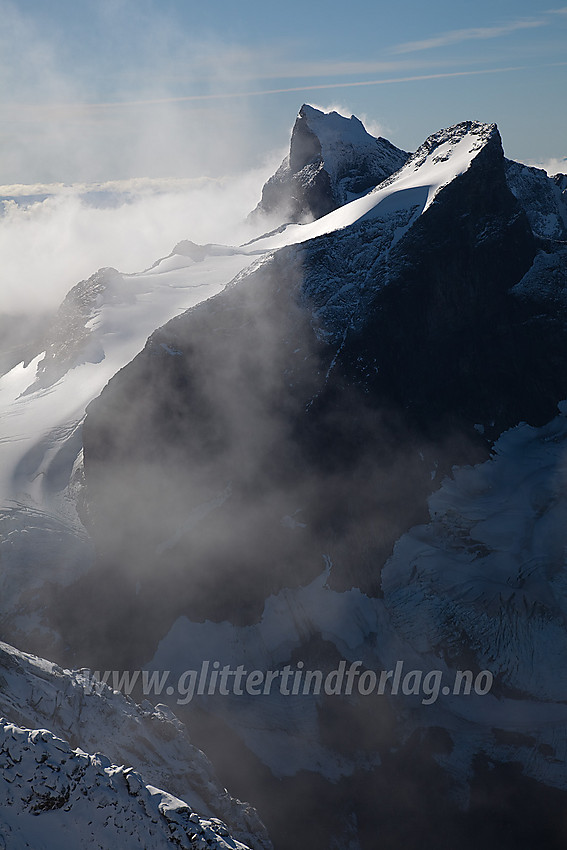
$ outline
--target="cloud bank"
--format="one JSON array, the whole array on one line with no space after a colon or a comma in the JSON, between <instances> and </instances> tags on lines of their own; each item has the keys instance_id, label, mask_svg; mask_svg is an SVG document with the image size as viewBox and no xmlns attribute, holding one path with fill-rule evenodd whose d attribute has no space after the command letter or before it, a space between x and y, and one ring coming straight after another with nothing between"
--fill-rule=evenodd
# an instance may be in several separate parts
<instances>
[{"instance_id":1,"label":"cloud bank","mask_svg":"<svg viewBox=\"0 0 567 850\"><path fill-rule=\"evenodd\" d=\"M137 179L71 186L38 184L3 186L3 212L0 216L0 251L1 261L0 313L36 312L56 308L72 286L91 275L100 267L112 266L123 272L132 273L148 267L158 258L168 255L179 240L188 239L198 243L217 242L237 244L250 238L251 232L245 221L246 214L259 202L262 184L283 158L280 151L260 166L235 178L191 180L159 180Z\"/></svg>"}]
</instances>

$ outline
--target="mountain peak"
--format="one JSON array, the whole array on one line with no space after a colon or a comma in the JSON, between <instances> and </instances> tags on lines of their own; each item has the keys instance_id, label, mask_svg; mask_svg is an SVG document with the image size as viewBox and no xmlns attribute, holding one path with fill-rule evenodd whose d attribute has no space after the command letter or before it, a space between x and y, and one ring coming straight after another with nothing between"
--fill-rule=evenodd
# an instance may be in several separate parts
<instances>
[{"instance_id":1,"label":"mountain peak","mask_svg":"<svg viewBox=\"0 0 567 850\"><path fill-rule=\"evenodd\" d=\"M305 103L299 111L292 134L290 156L292 158L294 147L302 133L309 132L317 138L327 166L333 166L330 155L334 148L351 145L356 148L376 150L377 139L367 132L362 122L352 114L349 119L334 111L327 113L321 111Z\"/></svg>"},{"instance_id":2,"label":"mountain peak","mask_svg":"<svg viewBox=\"0 0 567 850\"><path fill-rule=\"evenodd\" d=\"M501 185L505 184L504 156L500 136L496 125L472 121L466 121L430 135L414 154L410 155L402 166L372 189L353 198L315 221L287 225L255 241L254 249L272 250L288 244L306 241L352 225L362 220L376 219L383 221L382 237L388 230L391 248L401 236L433 203L440 191L466 172L474 164L475 170L488 171ZM276 191L279 172L266 186L264 190ZM297 176L304 174L313 166L307 165Z\"/></svg>"},{"instance_id":3,"label":"mountain peak","mask_svg":"<svg viewBox=\"0 0 567 850\"><path fill-rule=\"evenodd\" d=\"M360 120L354 116L347 118L334 111L326 113L305 103L299 111L292 131L289 154L273 177L265 184L256 213L279 214L284 220L296 222L319 218L375 187L403 165L409 155L384 139L375 137L368 133Z\"/></svg>"},{"instance_id":4,"label":"mountain peak","mask_svg":"<svg viewBox=\"0 0 567 850\"><path fill-rule=\"evenodd\" d=\"M454 152L458 144L468 140L468 148L471 153L479 150L492 141L502 149L501 139L497 125L475 121L464 121L432 134L423 143L408 159L408 165L412 164L419 168L426 160L434 154L432 161L436 163L448 159Z\"/></svg>"}]
</instances>

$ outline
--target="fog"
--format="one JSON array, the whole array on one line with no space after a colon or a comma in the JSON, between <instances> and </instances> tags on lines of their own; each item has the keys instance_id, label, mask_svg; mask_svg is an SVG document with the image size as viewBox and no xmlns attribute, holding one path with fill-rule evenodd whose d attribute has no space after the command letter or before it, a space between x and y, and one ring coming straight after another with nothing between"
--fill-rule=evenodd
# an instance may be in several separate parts
<instances>
[{"instance_id":1,"label":"fog","mask_svg":"<svg viewBox=\"0 0 567 850\"><path fill-rule=\"evenodd\" d=\"M300 100L277 113L281 128L265 118L265 100L241 93L269 74L282 56L265 46L246 47L231 38L231 34L179 27L167 12L127 0L111 0L74 11L65 27L58 26L59 18L25 9L22 4L0 0L1 32L0 100L4 118L0 141L0 314L36 313L55 309L72 286L106 265L128 273L142 270L169 253L178 241L240 243L254 235L242 222L259 201L262 185L285 156L290 131ZM362 115L371 133L387 135L389 129ZM350 116L352 110L343 102L325 105Z\"/></svg>"},{"instance_id":2,"label":"fog","mask_svg":"<svg viewBox=\"0 0 567 850\"><path fill-rule=\"evenodd\" d=\"M378 609L380 569L401 532L426 519L425 498L432 487L430 469L447 470L455 459L473 460L475 449L457 434L435 445L411 432L397 411L369 403L360 389L342 385L343 364L333 366L336 348L317 339L303 292L305 248L284 249L234 286L162 327L145 351L115 377L89 409L83 432L87 509L84 516L98 551L95 569L48 601L66 645L74 647L72 666L130 669L150 663L162 640L161 669L191 668L207 658L269 669L283 660L326 670L337 663L344 636L378 668L382 662L382 623L359 600L368 592ZM399 730L385 700L319 700L310 697L291 703L275 699L189 707L182 715L197 742L214 760L227 787L260 807L278 847L328 847L331 832L342 837L350 805L367 816L378 775L368 768L361 750L390 749ZM285 748L281 763L308 766L283 782L258 761L257 752L268 758L280 740ZM393 764L388 800L396 799L396 782L403 781L416 797L423 789L406 765ZM327 779L326 766L345 759L353 773L338 786ZM332 570L318 592L308 590L332 560ZM321 752L320 775L310 771L312 747ZM431 770L425 745L419 776ZM253 747L245 736L248 729L259 730ZM426 822L429 800L415 811Z\"/></svg>"},{"instance_id":3,"label":"fog","mask_svg":"<svg viewBox=\"0 0 567 850\"><path fill-rule=\"evenodd\" d=\"M167 14L133 2L106 2L75 11L61 27L61 17L23 11L21 4L0 0L2 27L0 34L0 94L4 120L0 141L0 183L61 182L87 182L143 176L176 177L224 176L255 164L264 149L255 137L262 124L256 109L244 95L230 104L235 85L252 76L254 69L267 61L266 51L248 49L215 34L183 30Z\"/></svg>"},{"instance_id":4,"label":"fog","mask_svg":"<svg viewBox=\"0 0 567 850\"><path fill-rule=\"evenodd\" d=\"M72 286L102 267L111 266L126 274L141 271L161 257L168 255L179 240L188 239L198 243L217 242L225 244L238 244L250 237L253 231L245 223L246 216L259 201L262 184L282 158L281 151L267 158L262 165L238 176L214 179L133 180L65 186L39 184L0 187L0 197L4 195L3 213L0 217L0 313L39 312L56 308Z\"/></svg>"},{"instance_id":5,"label":"fog","mask_svg":"<svg viewBox=\"0 0 567 850\"><path fill-rule=\"evenodd\" d=\"M329 593L367 595L380 607L380 571L401 533L428 519L426 497L453 463L476 462L486 450L450 428L433 440L418 431L389 398L387 378L368 378L369 391L357 375L358 362L379 363L373 338L388 340L386 322L372 326L375 336L360 343L351 316L332 343L319 333L304 285L309 272L317 282L318 265L307 249L290 246L223 293L164 325L136 359L121 369L89 407L82 434L77 426L59 462L72 476L60 482L62 498L72 501L91 539L75 549L57 527L62 555L53 546L47 513L45 538L53 564L42 554L41 616L59 638L62 664L136 667L149 663L179 617L228 627L237 653L239 634L260 624L268 601L281 594L286 628L298 630L284 651L316 667L336 664L341 639L357 625L358 609L339 605L331 635L320 627ZM0 44L6 58L2 86L11 96L0 146L0 181L0 315L54 311L72 286L106 265L127 273L140 271L171 252L177 242L240 244L258 232L245 218L260 200L261 188L286 153L266 145L260 110L243 96L233 110L223 100L263 57L217 41L182 38L165 19L150 18L132 2L101 3L96 26L109 37L84 44L85 60L53 30L43 32L13 4L0 0L4 23ZM373 827L374 796L396 802L398 781L418 797L436 768L426 744L370 776L365 751L390 753L398 731L384 702L313 705L314 730L294 739L284 723L283 746L303 750L318 737L334 758L351 761L340 785L308 771L281 784L232 731L210 712L198 734L238 793L262 805L281 847L328 847L331 831L350 828L356 805ZM361 647L375 666L382 662L378 637L389 629L378 616L361 630ZM333 568L318 598L303 610L293 604L332 560ZM341 281L350 265L349 242L338 251L325 281ZM36 458L46 448L38 440L19 466L50 478ZM371 133L389 136L388 128L361 116ZM414 807L427 824L429 799ZM268 707L261 705L250 713L251 728ZM31 650L48 652L46 634L39 632L42 643ZM30 525L24 510L10 522ZM348 117L352 112L343 103L330 106ZM297 824L279 823L297 809ZM414 781L411 768L416 761L422 770ZM30 640L21 630L6 637ZM380 239L373 259L379 267Z\"/></svg>"},{"instance_id":6,"label":"fog","mask_svg":"<svg viewBox=\"0 0 567 850\"><path fill-rule=\"evenodd\" d=\"M0 314L54 309L73 285L105 265L126 272L140 271L171 251L177 241L235 243L247 238L249 231L239 226L259 201L262 184L283 158L284 149L273 152L262 134L262 114L246 97L238 97L230 109L226 103L236 80L246 79L265 57L215 36L180 32L168 15L128 1L99 3L95 9L76 10L62 29L54 19L27 10L20 4L0 0L1 30L0 100L3 104L3 125L0 140Z\"/></svg>"}]
</instances>

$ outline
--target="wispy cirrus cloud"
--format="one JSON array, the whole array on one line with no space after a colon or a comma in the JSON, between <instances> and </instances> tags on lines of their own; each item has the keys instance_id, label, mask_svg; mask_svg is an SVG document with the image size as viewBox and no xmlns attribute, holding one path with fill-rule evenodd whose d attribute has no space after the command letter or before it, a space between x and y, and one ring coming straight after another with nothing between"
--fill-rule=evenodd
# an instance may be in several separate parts
<instances>
[{"instance_id":1,"label":"wispy cirrus cloud","mask_svg":"<svg viewBox=\"0 0 567 850\"><path fill-rule=\"evenodd\" d=\"M348 76L381 73L393 73L407 71L417 67L422 68L427 65L422 61L405 59L401 60L388 60L378 61L374 59L354 61L338 61L333 59L313 61L301 61L285 60L278 63L271 62L256 68L248 77L256 79L282 79ZM432 64L438 66L437 62Z\"/></svg>"},{"instance_id":2,"label":"wispy cirrus cloud","mask_svg":"<svg viewBox=\"0 0 567 850\"><path fill-rule=\"evenodd\" d=\"M426 39L402 43L392 48L390 52L396 54L402 54L428 50L441 47L449 46L468 41L493 39L505 36L520 30L539 28L548 24L543 20L519 20L507 24L489 27L478 27L448 31Z\"/></svg>"},{"instance_id":3,"label":"wispy cirrus cloud","mask_svg":"<svg viewBox=\"0 0 567 850\"><path fill-rule=\"evenodd\" d=\"M523 70L529 66L520 66L497 67L425 74L410 75L370 80L338 81L330 83L240 91L227 91L204 94L168 97L142 100L89 103L51 104L29 104L9 105L14 114L26 113L30 119L43 122L48 121L51 113L58 120L65 114L71 114L79 111L84 112L121 111L127 108L145 107L181 103L201 102L287 93L385 85L421 81L506 73Z\"/></svg>"},{"instance_id":4,"label":"wispy cirrus cloud","mask_svg":"<svg viewBox=\"0 0 567 850\"><path fill-rule=\"evenodd\" d=\"M122 0L100 5L111 17L102 21L93 15L94 36L79 50L63 29L42 27L34 14L25 14L17 0L0 0L0 55L0 108L4 119L0 135L0 183L90 182L114 178L221 175L254 165L268 135L257 100L266 96L326 92L341 97L353 92L353 111L361 112L356 95L365 89L433 81L515 73L541 62L561 59L561 33L566 7L539 12L530 19L497 21L498 25L436 33L420 41L395 43L408 36L385 32L376 47L336 56L336 51L313 50L304 36L283 37L272 42L224 43L224 36L206 33L202 36L173 26L169 17L154 13L136 16L137 0ZM556 29L553 53L543 38L533 38L539 26L545 35ZM505 55L498 40L518 30L518 36ZM467 43L470 50L433 50L436 45ZM479 50L482 40L492 38L493 50ZM261 110L276 110L265 102Z\"/></svg>"}]
</instances>

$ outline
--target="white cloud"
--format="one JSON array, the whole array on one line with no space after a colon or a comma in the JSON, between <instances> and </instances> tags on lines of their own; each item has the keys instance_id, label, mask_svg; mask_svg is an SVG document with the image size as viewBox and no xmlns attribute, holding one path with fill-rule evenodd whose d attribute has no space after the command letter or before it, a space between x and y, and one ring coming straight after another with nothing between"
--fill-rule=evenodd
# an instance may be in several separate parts
<instances>
[{"instance_id":1,"label":"white cloud","mask_svg":"<svg viewBox=\"0 0 567 850\"><path fill-rule=\"evenodd\" d=\"M508 35L519 30L536 28L547 25L545 21L537 20L530 21L517 21L509 24L498 26L472 28L449 31L427 39L403 43L391 48L392 53L401 54L427 50L457 44L465 41L493 39Z\"/></svg>"},{"instance_id":2,"label":"white cloud","mask_svg":"<svg viewBox=\"0 0 567 850\"><path fill-rule=\"evenodd\" d=\"M170 252L179 240L188 239L199 243L216 242L238 244L255 235L243 220L260 199L261 186L282 159L281 151L257 169L232 179L193 181L162 181L132 180L73 186L37 184L2 186L3 194L21 198L52 192L48 198L26 204L4 200L4 213L0 217L0 248L2 285L0 289L0 312L34 312L57 307L71 287L104 266L113 266L126 273L142 270ZM95 206L102 192L104 207Z\"/></svg>"},{"instance_id":3,"label":"white cloud","mask_svg":"<svg viewBox=\"0 0 567 850\"><path fill-rule=\"evenodd\" d=\"M334 100L324 105L310 100L310 105L319 110L325 113L336 112L346 118L350 118L353 114L351 109L350 109L342 102L336 101Z\"/></svg>"},{"instance_id":4,"label":"white cloud","mask_svg":"<svg viewBox=\"0 0 567 850\"><path fill-rule=\"evenodd\" d=\"M172 192L185 192L205 187L210 184L221 184L225 182L220 178L160 178L138 177L128 179L104 181L100 182L67 184L63 183L17 183L0 185L0 198L19 198L42 195L70 195L75 196L79 194L91 195L95 193L116 193L124 195L131 194L146 194Z\"/></svg>"},{"instance_id":5,"label":"white cloud","mask_svg":"<svg viewBox=\"0 0 567 850\"><path fill-rule=\"evenodd\" d=\"M560 158L552 157L542 161L526 163L534 167L540 168L546 171L550 177L558 173L567 174L567 157Z\"/></svg>"},{"instance_id":6,"label":"white cloud","mask_svg":"<svg viewBox=\"0 0 567 850\"><path fill-rule=\"evenodd\" d=\"M66 32L47 27L40 32L37 15L26 14L21 4L0 0L0 55L0 97L3 119L0 129L0 183L63 182L89 182L111 178L218 175L234 173L253 164L259 156L260 116L250 108L246 94L239 94L237 107L229 109L225 98L235 92L239 79L255 77L257 67L268 67L267 49L254 50L213 39L197 41L175 27L166 15L155 11L146 18L135 2L103 3L90 12L94 29L97 25L106 36L95 44L87 43L82 53Z\"/></svg>"},{"instance_id":7,"label":"white cloud","mask_svg":"<svg viewBox=\"0 0 567 850\"><path fill-rule=\"evenodd\" d=\"M425 63L421 60L418 62L414 60L401 60L379 61L374 60L342 61L328 59L315 61L288 61L272 62L268 65L258 67L254 76L257 79L284 79L318 77L335 77L404 71L418 67L423 68Z\"/></svg>"}]
</instances>

